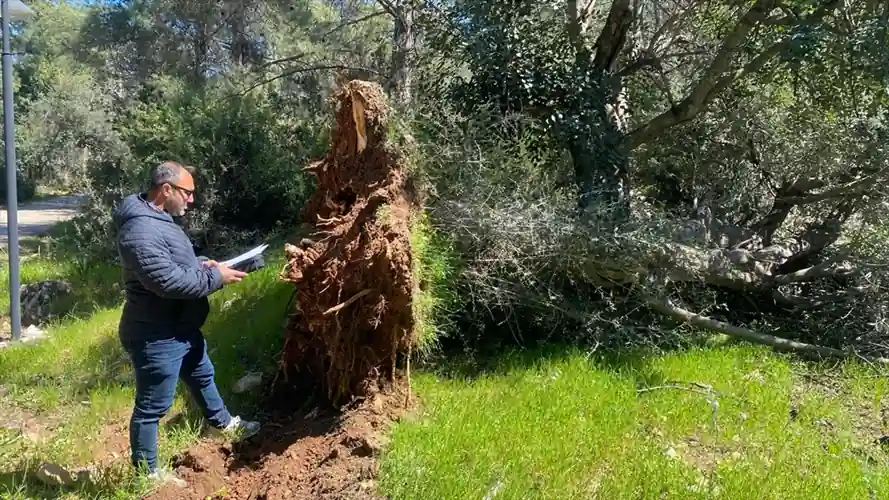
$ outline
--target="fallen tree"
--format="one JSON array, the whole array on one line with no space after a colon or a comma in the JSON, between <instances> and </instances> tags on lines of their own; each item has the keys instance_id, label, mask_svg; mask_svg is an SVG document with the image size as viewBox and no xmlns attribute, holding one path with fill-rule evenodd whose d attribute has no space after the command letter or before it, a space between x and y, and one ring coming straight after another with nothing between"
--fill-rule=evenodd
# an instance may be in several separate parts
<instances>
[{"instance_id":1,"label":"fallen tree","mask_svg":"<svg viewBox=\"0 0 889 500\"><path fill-rule=\"evenodd\" d=\"M398 355L410 351L414 324L412 298L415 288L412 276L412 256L410 244L410 221L417 203L409 187L402 157L387 141L388 106L379 84L354 80L345 84L334 96L335 122L329 151L324 159L309 166L308 170L317 178L317 189L301 215L316 230L298 245L286 244L285 251L288 261L282 277L296 286L295 310L289 318L281 364L284 375L296 371L316 380L330 402L339 406L373 394L395 379Z\"/></svg>"},{"instance_id":2,"label":"fallen tree","mask_svg":"<svg viewBox=\"0 0 889 500\"><path fill-rule=\"evenodd\" d=\"M464 116L483 117L493 109L511 122L522 116L520 133L493 130L505 143L526 141L507 156L501 144L464 155L470 166L458 175L442 164L447 179L492 180L479 188L445 185L434 219L447 233L456 233L467 261L465 288L480 314L466 324L484 320L517 331L535 317L545 331L587 328L596 317L616 326L619 318L651 306L646 297L681 305L683 310L732 325L842 351L889 355L889 317L885 289L889 275L880 267L887 234L881 224L889 199L880 186L887 180L885 73L876 63L885 60L885 44L870 44L885 33L887 6L861 2L814 1L804 9L764 0L732 6L683 1L668 7L616 0L602 4L583 1L533 4L516 10L492 1L461 3L443 11L441 44L459 54L473 76L451 84L461 97L455 108ZM570 186L580 211L558 204L552 191ZM864 246L851 242L861 227L879 236ZM719 30L703 35L699 20L719 19ZM859 63L833 71L855 49ZM508 168L523 174L506 180L500 171ZM653 323L647 317L632 328Z\"/></svg>"},{"instance_id":3,"label":"fallen tree","mask_svg":"<svg viewBox=\"0 0 889 500\"><path fill-rule=\"evenodd\" d=\"M459 202L441 202L434 214L437 223L464 243L460 253L469 256L463 279L472 300L498 312L493 315L517 330L527 325L528 310L547 329L577 330L597 323L623 327L633 322L625 320L642 306L682 323L786 350L824 357L863 357L882 364L889 353L881 294L887 268L849 242L853 216L874 207L852 190L834 199L823 198L818 190L797 198L818 197L828 206L825 219L794 227L792 217L782 219L788 227L777 226L781 237L763 235L763 224L754 219L744 227L703 220L676 220L639 203L632 218L615 231L607 214L598 220L578 218L570 206L540 201L504 200L481 203L472 195ZM626 334L627 344L637 340L633 334ZM802 228L795 236L789 232L795 227ZM788 200L776 199L776 205Z\"/></svg>"}]
</instances>

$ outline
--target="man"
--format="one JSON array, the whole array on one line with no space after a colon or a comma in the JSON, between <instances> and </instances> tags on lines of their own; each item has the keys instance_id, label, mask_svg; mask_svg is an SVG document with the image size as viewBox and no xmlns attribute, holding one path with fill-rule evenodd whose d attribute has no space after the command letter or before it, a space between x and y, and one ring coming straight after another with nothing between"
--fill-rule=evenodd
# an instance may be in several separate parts
<instances>
[{"instance_id":1,"label":"man","mask_svg":"<svg viewBox=\"0 0 889 500\"><path fill-rule=\"evenodd\" d=\"M157 464L157 439L158 423L172 405L178 380L180 376L194 397L212 428L235 439L243 439L257 433L260 425L229 414L214 382L214 368L207 354L206 345L201 329L209 312L208 296L226 285L240 281L245 273L196 256L189 238L172 217L184 215L193 198L195 187L191 169L174 162L165 162L152 169L150 191L127 196L112 215L118 232L117 243L122 265L126 299L119 327L119 337L133 364L136 384L135 404L130 423L131 458L134 466L147 472L150 479L185 487L185 482Z\"/></svg>"}]
</instances>

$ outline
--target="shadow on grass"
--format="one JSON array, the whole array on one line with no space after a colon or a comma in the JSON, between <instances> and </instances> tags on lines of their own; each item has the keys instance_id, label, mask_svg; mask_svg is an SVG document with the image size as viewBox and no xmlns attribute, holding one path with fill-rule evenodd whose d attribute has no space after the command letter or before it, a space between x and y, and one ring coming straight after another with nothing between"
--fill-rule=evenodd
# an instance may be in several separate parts
<instances>
[{"instance_id":1,"label":"shadow on grass","mask_svg":"<svg viewBox=\"0 0 889 500\"><path fill-rule=\"evenodd\" d=\"M638 389L655 386L663 385L669 382L663 373L652 365L652 360L664 353L648 349L635 349L622 352L601 351L567 343L554 343L522 348L514 346L503 347L499 350L487 350L482 353L471 353L451 351L444 351L434 358L420 364L419 369L434 374L440 378L470 382L489 377L507 377L514 374L520 374L571 361L581 359L588 364L590 370L607 370L617 377L629 381ZM683 350L675 349L671 353Z\"/></svg>"},{"instance_id":2,"label":"shadow on grass","mask_svg":"<svg viewBox=\"0 0 889 500\"><path fill-rule=\"evenodd\" d=\"M110 498L121 498L121 492L135 493L142 490L135 477L122 466L106 469L96 482L83 481L71 486L49 486L38 481L35 475L37 465L14 472L0 473L0 498L65 498L72 493L76 493L77 497L101 499Z\"/></svg>"}]
</instances>

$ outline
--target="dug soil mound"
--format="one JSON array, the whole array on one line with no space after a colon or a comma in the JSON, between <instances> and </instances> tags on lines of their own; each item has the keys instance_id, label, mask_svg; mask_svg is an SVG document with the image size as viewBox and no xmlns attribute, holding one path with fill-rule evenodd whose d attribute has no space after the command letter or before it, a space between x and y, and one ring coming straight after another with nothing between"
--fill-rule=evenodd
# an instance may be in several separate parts
<instances>
[{"instance_id":1,"label":"dug soil mound","mask_svg":"<svg viewBox=\"0 0 889 500\"><path fill-rule=\"evenodd\" d=\"M387 141L388 108L380 85L359 81L350 81L334 96L336 121L329 151L324 159L307 168L317 179L317 189L303 211L303 219L316 227L312 237L285 247L288 263L284 271L285 278L296 286L295 311L289 321L281 364L283 374L314 378L332 404L343 405L377 392L395 378L398 355L410 349L414 323L412 300L414 289L410 240L410 220L416 204L408 184L401 157Z\"/></svg>"},{"instance_id":2,"label":"dug soil mound","mask_svg":"<svg viewBox=\"0 0 889 500\"><path fill-rule=\"evenodd\" d=\"M200 443L174 461L176 473L190 484L187 491L167 486L150 498L315 499L376 499L377 458L389 426L409 405L409 383L396 374L396 363L404 353L409 360L414 322L412 299L416 286L412 274L410 221L418 202L409 185L400 154L386 142L388 109L380 85L351 80L334 97L336 120L329 151L323 160L307 167L317 177L317 189L301 215L314 229L309 238L285 247L288 263L281 275L296 286L293 311L288 320L279 374L267 392L273 403L264 405L270 414L259 417L265 426L260 434L234 447L211 442ZM288 408L308 387L322 405L309 412Z\"/></svg>"},{"instance_id":3,"label":"dug soil mound","mask_svg":"<svg viewBox=\"0 0 889 500\"><path fill-rule=\"evenodd\" d=\"M200 499L272 500L277 499L348 500L381 499L376 486L379 465L378 458L390 425L403 414L406 393L403 384L394 384L385 392L375 394L343 412L316 408L295 413L281 409L263 419L264 428L257 436L233 446L219 441L203 441L175 458L173 464L177 476L189 482L186 490L167 485L147 498L155 500Z\"/></svg>"}]
</instances>

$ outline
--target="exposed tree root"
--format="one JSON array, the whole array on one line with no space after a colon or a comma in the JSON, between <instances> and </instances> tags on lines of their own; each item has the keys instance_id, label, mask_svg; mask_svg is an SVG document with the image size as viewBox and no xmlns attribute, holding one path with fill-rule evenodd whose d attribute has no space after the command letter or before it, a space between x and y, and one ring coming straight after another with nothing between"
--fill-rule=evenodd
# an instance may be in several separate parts
<instances>
[{"instance_id":1,"label":"exposed tree root","mask_svg":"<svg viewBox=\"0 0 889 500\"><path fill-rule=\"evenodd\" d=\"M417 202L409 188L400 153L389 146L386 139L388 109L381 87L368 82L350 81L334 96L336 120L329 151L324 159L307 167L318 180L317 190L303 211L303 218L314 225L316 231L311 238L285 247L288 263L282 277L297 287L295 311L290 318L281 365L285 374L291 367L317 381L332 404L340 406L373 394L395 378L396 359L409 350L412 341L413 323L412 297L414 290L410 241L410 221Z\"/></svg>"}]
</instances>

